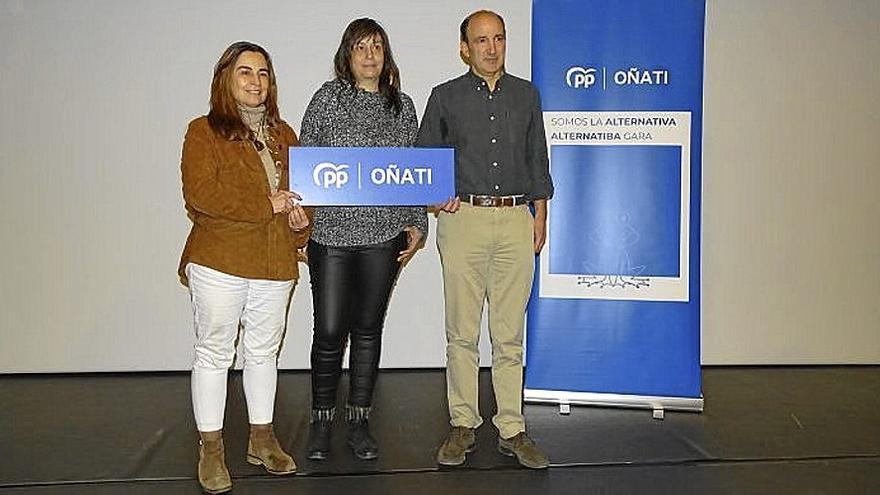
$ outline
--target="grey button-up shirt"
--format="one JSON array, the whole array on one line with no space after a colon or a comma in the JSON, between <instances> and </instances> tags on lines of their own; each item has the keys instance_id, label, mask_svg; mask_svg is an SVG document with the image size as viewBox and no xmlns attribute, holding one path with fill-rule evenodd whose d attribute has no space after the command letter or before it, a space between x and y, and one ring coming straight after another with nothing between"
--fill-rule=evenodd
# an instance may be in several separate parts
<instances>
[{"instance_id":1,"label":"grey button-up shirt","mask_svg":"<svg viewBox=\"0 0 880 495\"><path fill-rule=\"evenodd\" d=\"M486 81L470 72L434 88L428 101L420 129L417 144L423 147L453 147L456 152L456 193L463 198L470 194L499 196L525 195L528 200L552 198L553 187L549 171L547 149L539 93L530 82L504 73L491 93Z\"/></svg>"}]
</instances>

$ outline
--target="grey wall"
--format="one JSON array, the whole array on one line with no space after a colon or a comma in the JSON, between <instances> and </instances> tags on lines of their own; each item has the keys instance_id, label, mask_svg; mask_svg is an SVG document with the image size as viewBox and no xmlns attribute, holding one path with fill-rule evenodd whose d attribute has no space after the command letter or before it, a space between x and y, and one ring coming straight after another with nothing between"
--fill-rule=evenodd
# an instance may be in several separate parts
<instances>
[{"instance_id":1,"label":"grey wall","mask_svg":"<svg viewBox=\"0 0 880 495\"><path fill-rule=\"evenodd\" d=\"M180 195L179 154L186 122L206 111L212 66L229 42L243 38L262 43L273 55L279 79L282 115L297 129L310 95L331 75L331 58L347 21L365 14L379 19L389 32L405 89L421 112L431 87L466 70L457 57L457 26L463 16L479 7L495 8L505 14L509 36L507 69L524 77L530 74L530 3L526 1L374 2L262 2L260 10L227 0L198 2L81 0L0 0L0 220L3 250L0 259L0 372L20 372L188 369L193 339L188 293L178 282L174 269L189 227ZM703 187L703 363L880 363L880 204L874 191L880 189L880 103L876 94L880 83L880 2L789 0L775 2L710 0L707 15ZM433 367L445 365L440 270L432 240L403 273L389 309L383 363L385 367ZM281 367L307 368L311 308L306 273L295 293Z\"/></svg>"},{"instance_id":2,"label":"grey wall","mask_svg":"<svg viewBox=\"0 0 880 495\"><path fill-rule=\"evenodd\" d=\"M703 255L703 359L705 363L880 363L880 132L880 1L789 0L772 2L731 0L710 2L707 21L704 108Z\"/></svg>"}]
</instances>

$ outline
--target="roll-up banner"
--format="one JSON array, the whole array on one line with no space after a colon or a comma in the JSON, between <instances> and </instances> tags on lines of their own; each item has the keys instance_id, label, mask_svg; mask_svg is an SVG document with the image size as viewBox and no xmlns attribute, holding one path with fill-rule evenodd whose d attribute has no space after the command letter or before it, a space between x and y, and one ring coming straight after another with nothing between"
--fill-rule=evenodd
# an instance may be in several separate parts
<instances>
[{"instance_id":1,"label":"roll-up banner","mask_svg":"<svg viewBox=\"0 0 880 495\"><path fill-rule=\"evenodd\" d=\"M549 203L547 243L539 259L527 318L526 401L688 410L702 410L700 367L700 202L704 0L665 1L535 0L533 4L532 77L541 94L555 195Z\"/></svg>"}]
</instances>

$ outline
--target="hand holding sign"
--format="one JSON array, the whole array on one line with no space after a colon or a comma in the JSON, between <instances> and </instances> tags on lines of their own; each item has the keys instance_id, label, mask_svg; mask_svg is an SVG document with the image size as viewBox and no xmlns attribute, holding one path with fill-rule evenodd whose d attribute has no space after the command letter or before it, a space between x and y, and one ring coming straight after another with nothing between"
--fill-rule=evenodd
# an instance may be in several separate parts
<instances>
[{"instance_id":1,"label":"hand holding sign","mask_svg":"<svg viewBox=\"0 0 880 495\"><path fill-rule=\"evenodd\" d=\"M299 196L289 191L280 190L271 194L269 197L273 210L274 214L289 212L292 207L292 200L299 198Z\"/></svg>"},{"instance_id":2,"label":"hand holding sign","mask_svg":"<svg viewBox=\"0 0 880 495\"><path fill-rule=\"evenodd\" d=\"M302 206L298 204L294 204L288 215L288 222L291 229L295 231L300 231L309 226L309 220Z\"/></svg>"},{"instance_id":3,"label":"hand holding sign","mask_svg":"<svg viewBox=\"0 0 880 495\"><path fill-rule=\"evenodd\" d=\"M443 211L449 213L455 213L460 207L461 203L460 198L457 196L453 198L450 197L445 203L438 204L433 207L436 212Z\"/></svg>"}]
</instances>

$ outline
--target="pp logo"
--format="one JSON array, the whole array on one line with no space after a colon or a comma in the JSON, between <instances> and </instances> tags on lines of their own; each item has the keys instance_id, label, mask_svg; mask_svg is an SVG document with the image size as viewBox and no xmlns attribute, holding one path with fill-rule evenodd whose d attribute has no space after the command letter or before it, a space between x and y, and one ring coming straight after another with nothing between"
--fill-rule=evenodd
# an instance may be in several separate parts
<instances>
[{"instance_id":1,"label":"pp logo","mask_svg":"<svg viewBox=\"0 0 880 495\"><path fill-rule=\"evenodd\" d=\"M569 87L576 88L582 88L587 89L596 82L596 77L595 75L596 69L591 67L587 68L576 66L572 66L566 73L566 82Z\"/></svg>"},{"instance_id":2,"label":"pp logo","mask_svg":"<svg viewBox=\"0 0 880 495\"><path fill-rule=\"evenodd\" d=\"M313 178L315 185L325 188L334 187L338 189L345 185L349 179L347 170L350 166L346 164L342 164L336 165L329 162L322 162L316 166L313 172Z\"/></svg>"}]
</instances>

